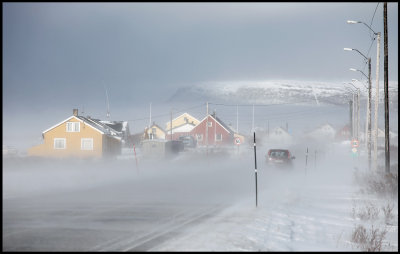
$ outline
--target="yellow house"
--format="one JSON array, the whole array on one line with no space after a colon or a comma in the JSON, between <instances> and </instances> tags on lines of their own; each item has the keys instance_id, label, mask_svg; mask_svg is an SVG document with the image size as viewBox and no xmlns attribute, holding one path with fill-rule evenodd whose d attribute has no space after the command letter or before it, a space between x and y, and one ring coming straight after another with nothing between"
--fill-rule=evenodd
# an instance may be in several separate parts
<instances>
[{"instance_id":1,"label":"yellow house","mask_svg":"<svg viewBox=\"0 0 400 254\"><path fill-rule=\"evenodd\" d=\"M172 133L177 132L189 132L196 126L200 123L200 121L194 117L187 113L183 113L183 114L179 116L172 120ZM169 135L170 132L171 126L171 121L170 121L166 123L166 131Z\"/></svg>"},{"instance_id":2,"label":"yellow house","mask_svg":"<svg viewBox=\"0 0 400 254\"><path fill-rule=\"evenodd\" d=\"M44 142L37 146L33 147L28 150L28 155L32 156L51 157L56 157L60 158L69 157L79 157L83 158L90 157L100 157L116 155L120 154L121 150L121 137L118 136L115 130L104 124L88 117L78 116L78 112L75 108L72 116L42 132Z\"/></svg>"},{"instance_id":3,"label":"yellow house","mask_svg":"<svg viewBox=\"0 0 400 254\"><path fill-rule=\"evenodd\" d=\"M154 123L153 124L153 125L148 128L145 129L145 139L166 139L166 133L161 127Z\"/></svg>"}]
</instances>

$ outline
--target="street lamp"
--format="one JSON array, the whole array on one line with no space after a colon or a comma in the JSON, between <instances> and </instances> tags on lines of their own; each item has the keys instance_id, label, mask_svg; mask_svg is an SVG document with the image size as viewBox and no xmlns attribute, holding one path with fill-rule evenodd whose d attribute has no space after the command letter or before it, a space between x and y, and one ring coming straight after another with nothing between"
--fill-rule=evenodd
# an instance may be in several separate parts
<instances>
[{"instance_id":1,"label":"street lamp","mask_svg":"<svg viewBox=\"0 0 400 254\"><path fill-rule=\"evenodd\" d=\"M376 32L369 26L365 23L361 21L357 21L349 20L346 22L349 24L354 24L361 23L363 24L371 31L377 36L377 53L376 74L376 85L375 104L375 108L374 129L374 169L377 170L377 146L378 126L378 116L379 96L379 69L380 49L380 38L381 34L380 32Z\"/></svg>"},{"instance_id":2,"label":"street lamp","mask_svg":"<svg viewBox=\"0 0 400 254\"><path fill-rule=\"evenodd\" d=\"M360 89L357 87L352 83L346 83L344 84L349 84L356 89L356 98L355 103L356 101L356 107L353 108L355 123L356 121L355 130L355 137L358 141L359 139L359 130L360 116L359 112L360 98ZM353 102L354 100L354 92L352 89L353 95Z\"/></svg>"},{"instance_id":3,"label":"street lamp","mask_svg":"<svg viewBox=\"0 0 400 254\"><path fill-rule=\"evenodd\" d=\"M369 87L368 88L367 104L366 119L365 143L368 151L368 165L370 170L371 168L371 81L370 77L371 71L370 65L371 67L371 60L372 59L368 58L369 68L369 73L368 77L363 71L353 68L350 68L349 70L357 72L357 71L364 75L368 80Z\"/></svg>"},{"instance_id":4,"label":"street lamp","mask_svg":"<svg viewBox=\"0 0 400 254\"><path fill-rule=\"evenodd\" d=\"M360 127L360 89L352 84L353 83L348 83L344 82L343 84L347 85L348 84L349 84L356 89L354 90L346 85L345 88L349 90L352 93L353 97L353 105L352 112L353 118L352 116L353 121L351 121L356 123L353 125L352 126L352 136L358 140Z\"/></svg>"}]
</instances>

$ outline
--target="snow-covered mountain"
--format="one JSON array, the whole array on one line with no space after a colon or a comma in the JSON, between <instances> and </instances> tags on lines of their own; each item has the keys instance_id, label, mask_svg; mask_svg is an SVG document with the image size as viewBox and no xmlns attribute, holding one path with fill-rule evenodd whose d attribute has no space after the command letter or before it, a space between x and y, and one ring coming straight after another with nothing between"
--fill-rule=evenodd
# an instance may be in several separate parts
<instances>
[{"instance_id":1,"label":"snow-covered mountain","mask_svg":"<svg viewBox=\"0 0 400 254\"><path fill-rule=\"evenodd\" d=\"M352 87L339 82L296 81L290 80L272 80L268 81L240 81L208 82L201 83L188 87L178 89L174 95L168 101L191 101L196 100L220 102L241 103L268 104L293 103L308 104L331 104L340 105L347 104L352 95L347 87ZM391 102L397 105L398 101L398 82L389 82L390 96ZM367 92L364 86L359 84L361 92L361 100L366 100ZM383 81L380 85L381 102L383 99ZM375 94L374 83L372 85L372 97Z\"/></svg>"}]
</instances>

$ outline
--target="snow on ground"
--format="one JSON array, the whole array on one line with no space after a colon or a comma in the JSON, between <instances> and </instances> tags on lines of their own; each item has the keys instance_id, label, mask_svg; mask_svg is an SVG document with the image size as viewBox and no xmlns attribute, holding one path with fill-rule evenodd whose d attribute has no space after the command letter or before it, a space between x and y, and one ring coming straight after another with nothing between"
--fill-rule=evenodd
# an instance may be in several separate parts
<instances>
[{"instance_id":1,"label":"snow on ground","mask_svg":"<svg viewBox=\"0 0 400 254\"><path fill-rule=\"evenodd\" d=\"M349 143L332 144L326 154L314 161L311 151L306 168L303 150L292 147L292 151L296 156L294 170L288 171L267 168L263 160L263 149L258 149L258 201L257 208L255 204L255 184L254 188L254 197L242 196L244 197L213 217L189 228L185 228L181 233L154 247L149 251L360 251L357 245L351 242L353 230L359 225L364 225L369 231L372 226L378 229L387 231L382 250L391 251L398 251L398 200L379 197L360 191L361 187L354 177L356 173L366 173L365 157L355 159L350 155ZM131 182L158 177L163 180L163 176L182 169L158 170L163 169L163 163L158 164L161 168L155 168L150 172L132 173L136 171L134 160L125 158L122 165L129 166L119 169L100 162L98 168L82 168L81 162L75 162L76 169L58 172L57 168L49 167L34 170L27 168L18 169L18 165L6 171L3 187L3 200L26 196L27 192L38 195L55 190L73 190L84 189L102 185L117 184L123 179ZM368 205L378 210L378 215L373 218L361 219L359 215ZM388 222L380 208L391 202L393 206L393 216ZM251 148L243 158L252 162ZM185 174L193 174L197 167L192 168L186 167ZM183 155L175 159L175 165L179 165L179 159L185 159ZM201 190L211 195L212 190ZM186 189L188 194L197 191ZM82 178L82 169L86 177ZM225 162L228 166L235 164ZM43 174L36 175L42 170ZM113 174L109 174L112 167ZM243 170L255 170L249 168Z\"/></svg>"},{"instance_id":2,"label":"snow on ground","mask_svg":"<svg viewBox=\"0 0 400 254\"><path fill-rule=\"evenodd\" d=\"M244 200L221 213L187 233L152 250L153 251L358 251L357 245L351 242L353 230L363 222L354 215L353 209L355 205L369 200L377 204L376 209L380 209L379 205L386 202L361 193L358 186L354 181L355 170L352 165L350 156L342 157L349 150L340 145L333 154L338 155L319 167L304 167L302 171L298 164L295 172L285 172L262 170L258 171L259 186L258 201L258 206L255 205L255 200ZM381 230L385 228L388 232L384 241L382 250L389 251L398 251L398 205L396 201L393 213L395 217L391 224L386 224L382 221L383 213L377 218L363 224L372 225ZM334 161L340 157L343 159Z\"/></svg>"}]
</instances>

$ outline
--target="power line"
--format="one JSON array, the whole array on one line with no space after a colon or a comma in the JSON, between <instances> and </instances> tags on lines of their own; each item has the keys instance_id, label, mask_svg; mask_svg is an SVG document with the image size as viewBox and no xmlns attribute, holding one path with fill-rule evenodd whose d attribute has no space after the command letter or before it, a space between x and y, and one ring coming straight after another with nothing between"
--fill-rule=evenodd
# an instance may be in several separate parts
<instances>
[{"instance_id":1,"label":"power line","mask_svg":"<svg viewBox=\"0 0 400 254\"><path fill-rule=\"evenodd\" d=\"M292 105L301 103L305 102L309 102L309 100L306 100L302 101L286 103L268 104L231 104L217 103L213 103L209 102L209 105L226 106L235 106L233 107L240 106L246 106L244 107L250 106L252 107L253 105L259 107L261 106L262 107L276 106L285 105Z\"/></svg>"}]
</instances>

